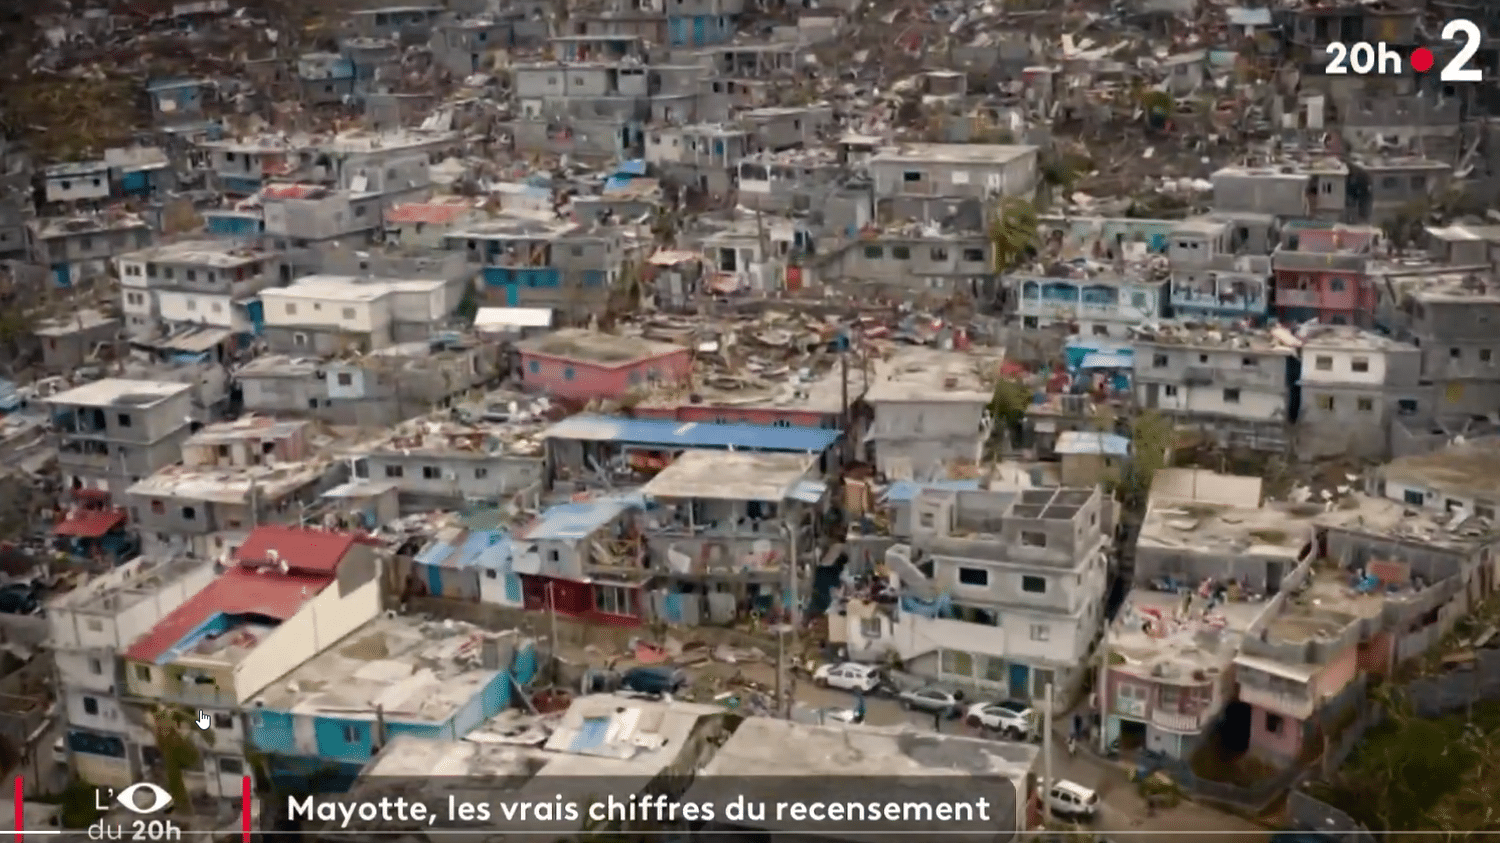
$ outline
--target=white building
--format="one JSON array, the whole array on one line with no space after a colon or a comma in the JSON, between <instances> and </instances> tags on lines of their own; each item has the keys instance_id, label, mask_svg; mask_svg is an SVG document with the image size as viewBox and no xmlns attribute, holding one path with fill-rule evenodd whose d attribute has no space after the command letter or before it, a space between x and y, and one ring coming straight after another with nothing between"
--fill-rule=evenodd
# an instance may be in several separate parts
<instances>
[{"instance_id":1,"label":"white building","mask_svg":"<svg viewBox=\"0 0 1500 843\"><path fill-rule=\"evenodd\" d=\"M143 721L131 719L121 703L122 676L119 655L126 647L214 579L212 562L184 559L165 561L140 557L48 602L47 617L67 727L66 738L75 775L94 784L123 787L137 780L140 769L140 746L150 745Z\"/></svg>"},{"instance_id":2,"label":"white building","mask_svg":"<svg viewBox=\"0 0 1500 843\"><path fill-rule=\"evenodd\" d=\"M1431 387L1421 387L1421 348L1347 325L1309 325L1301 332L1300 407L1297 421L1298 453L1313 458L1343 454L1371 459L1385 459L1391 452L1392 425L1396 420L1419 421L1431 410Z\"/></svg>"},{"instance_id":3,"label":"white building","mask_svg":"<svg viewBox=\"0 0 1500 843\"><path fill-rule=\"evenodd\" d=\"M1101 631L1107 584L1107 537L1112 529L1112 507L1098 489L958 490L924 488L913 504L912 545L896 545L885 558L904 594L900 609L858 601L848 601L846 639L850 653L868 657L894 651L912 672L1018 699L1044 700L1047 684L1054 685L1055 700L1066 700L1083 680L1088 656Z\"/></svg>"},{"instance_id":4,"label":"white building","mask_svg":"<svg viewBox=\"0 0 1500 843\"><path fill-rule=\"evenodd\" d=\"M258 249L232 245L221 241L181 241L124 254L116 259L117 274L121 280L123 308L126 315L126 330L137 338L146 338L189 326L219 328L234 334L250 332L252 324L248 303L254 294L273 283L267 269L275 256Z\"/></svg>"},{"instance_id":5,"label":"white building","mask_svg":"<svg viewBox=\"0 0 1500 843\"><path fill-rule=\"evenodd\" d=\"M864 401L873 411L873 419L865 436L866 459L875 462L886 476L909 479L927 477L949 463L978 463L990 431L986 414L993 395L983 376L986 370L998 374L1001 358L973 354L912 348L876 364L875 375L864 395Z\"/></svg>"}]
</instances>

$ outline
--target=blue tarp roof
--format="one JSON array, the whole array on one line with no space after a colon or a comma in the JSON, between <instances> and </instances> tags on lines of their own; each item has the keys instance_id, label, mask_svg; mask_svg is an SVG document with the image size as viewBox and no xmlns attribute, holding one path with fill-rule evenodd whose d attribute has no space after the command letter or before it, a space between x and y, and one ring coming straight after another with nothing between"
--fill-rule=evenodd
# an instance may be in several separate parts
<instances>
[{"instance_id":1,"label":"blue tarp roof","mask_svg":"<svg viewBox=\"0 0 1500 843\"><path fill-rule=\"evenodd\" d=\"M977 478L958 480L938 481L927 483L920 483L915 481L903 480L892 483L886 492L885 499L889 502L897 503L913 501L922 489L927 488L952 491L968 491L980 489L980 482Z\"/></svg>"},{"instance_id":2,"label":"blue tarp roof","mask_svg":"<svg viewBox=\"0 0 1500 843\"><path fill-rule=\"evenodd\" d=\"M783 427L743 424L718 424L649 419L631 419L591 415L576 415L560 421L545 432L545 438L611 442L683 449L735 449L811 453L821 453L838 441L841 431L807 427Z\"/></svg>"},{"instance_id":3,"label":"blue tarp roof","mask_svg":"<svg viewBox=\"0 0 1500 843\"><path fill-rule=\"evenodd\" d=\"M1058 435L1055 451L1060 455L1103 455L1123 457L1129 454L1130 439L1114 434L1090 431L1066 431Z\"/></svg>"},{"instance_id":4,"label":"blue tarp roof","mask_svg":"<svg viewBox=\"0 0 1500 843\"><path fill-rule=\"evenodd\" d=\"M545 510L538 521L526 530L524 537L526 541L549 540L575 540L585 538L600 527L610 522L631 507L644 508L644 499L637 494L600 498L557 505Z\"/></svg>"},{"instance_id":5,"label":"blue tarp roof","mask_svg":"<svg viewBox=\"0 0 1500 843\"><path fill-rule=\"evenodd\" d=\"M507 533L501 530L470 530L458 546L439 540L432 541L417 554L413 561L419 564L456 568L475 566L490 568L503 568L510 557L509 549L510 539Z\"/></svg>"}]
</instances>

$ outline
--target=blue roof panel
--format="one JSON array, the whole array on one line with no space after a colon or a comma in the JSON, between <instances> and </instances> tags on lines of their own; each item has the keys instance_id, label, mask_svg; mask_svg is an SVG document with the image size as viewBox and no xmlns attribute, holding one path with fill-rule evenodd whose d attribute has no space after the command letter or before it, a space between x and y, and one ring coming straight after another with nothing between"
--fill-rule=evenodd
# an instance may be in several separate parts
<instances>
[{"instance_id":1,"label":"blue roof panel","mask_svg":"<svg viewBox=\"0 0 1500 843\"><path fill-rule=\"evenodd\" d=\"M809 427L784 427L744 424L719 424L650 419L631 419L592 415L574 415L555 424L546 431L545 438L600 441L685 449L733 449L810 453L821 453L836 443L841 435L840 431Z\"/></svg>"},{"instance_id":2,"label":"blue roof panel","mask_svg":"<svg viewBox=\"0 0 1500 843\"><path fill-rule=\"evenodd\" d=\"M920 483L908 480L903 480L892 483L886 492L885 497L886 501L893 503L908 502L914 500L921 490L926 488L950 491L970 491L979 489L981 482L977 479L938 481L928 483Z\"/></svg>"},{"instance_id":3,"label":"blue roof panel","mask_svg":"<svg viewBox=\"0 0 1500 843\"><path fill-rule=\"evenodd\" d=\"M585 538L632 507L642 508L645 500L638 494L633 494L571 502L550 507L541 514L540 519L525 531L524 538L529 541L544 540L572 541Z\"/></svg>"},{"instance_id":4,"label":"blue roof panel","mask_svg":"<svg viewBox=\"0 0 1500 843\"><path fill-rule=\"evenodd\" d=\"M1130 439L1116 434L1087 431L1068 431L1058 434L1055 450L1060 455L1103 455L1123 457L1129 454Z\"/></svg>"}]
</instances>

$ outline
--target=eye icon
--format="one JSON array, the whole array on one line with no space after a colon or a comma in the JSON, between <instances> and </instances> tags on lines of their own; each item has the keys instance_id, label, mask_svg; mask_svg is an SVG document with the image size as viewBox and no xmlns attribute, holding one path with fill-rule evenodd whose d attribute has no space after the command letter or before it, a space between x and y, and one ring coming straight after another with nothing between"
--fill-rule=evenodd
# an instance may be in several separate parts
<instances>
[{"instance_id":1,"label":"eye icon","mask_svg":"<svg viewBox=\"0 0 1500 843\"><path fill-rule=\"evenodd\" d=\"M118 794L117 800L120 805L134 813L143 815L156 813L170 807L173 801L171 795L163 788L151 782L134 783Z\"/></svg>"}]
</instances>

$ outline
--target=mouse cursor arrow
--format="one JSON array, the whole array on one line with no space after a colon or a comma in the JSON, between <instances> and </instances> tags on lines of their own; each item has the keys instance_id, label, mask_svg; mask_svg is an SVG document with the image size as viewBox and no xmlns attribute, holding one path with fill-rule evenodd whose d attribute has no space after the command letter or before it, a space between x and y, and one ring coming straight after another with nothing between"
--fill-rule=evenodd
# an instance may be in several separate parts
<instances>
[{"instance_id":1,"label":"mouse cursor arrow","mask_svg":"<svg viewBox=\"0 0 1500 843\"><path fill-rule=\"evenodd\" d=\"M196 718L195 723L200 730L209 730L211 723L210 715L203 711L199 710Z\"/></svg>"}]
</instances>

